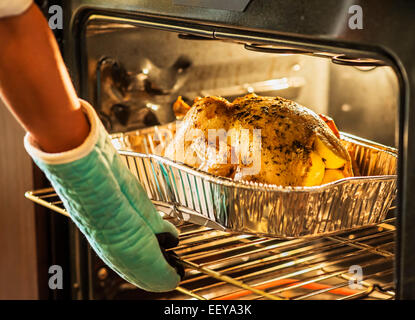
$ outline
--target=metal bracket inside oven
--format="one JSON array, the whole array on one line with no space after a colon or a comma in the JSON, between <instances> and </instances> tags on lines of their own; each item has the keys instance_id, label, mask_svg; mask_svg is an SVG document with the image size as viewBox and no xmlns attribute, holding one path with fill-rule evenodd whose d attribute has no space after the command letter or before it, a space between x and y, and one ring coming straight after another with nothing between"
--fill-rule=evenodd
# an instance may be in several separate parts
<instances>
[{"instance_id":1,"label":"metal bracket inside oven","mask_svg":"<svg viewBox=\"0 0 415 320\"><path fill-rule=\"evenodd\" d=\"M213 229L222 231L226 231L226 228L215 222L210 220L196 212L188 208L175 204L166 203L166 202L152 200L152 201L156 208L161 214L162 216L166 215L174 219L175 225L181 225L187 222L190 222L202 226Z\"/></svg>"}]
</instances>

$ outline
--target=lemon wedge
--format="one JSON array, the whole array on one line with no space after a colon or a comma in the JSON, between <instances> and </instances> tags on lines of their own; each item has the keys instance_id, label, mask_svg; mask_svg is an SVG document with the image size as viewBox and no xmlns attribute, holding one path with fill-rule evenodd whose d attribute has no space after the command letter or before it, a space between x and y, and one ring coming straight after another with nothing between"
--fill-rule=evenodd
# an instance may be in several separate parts
<instances>
[{"instance_id":1,"label":"lemon wedge","mask_svg":"<svg viewBox=\"0 0 415 320\"><path fill-rule=\"evenodd\" d=\"M303 183L304 186L315 186L320 185L324 177L325 173L325 165L322 158L317 153L313 151L310 155L311 164L304 180Z\"/></svg>"},{"instance_id":2,"label":"lemon wedge","mask_svg":"<svg viewBox=\"0 0 415 320\"><path fill-rule=\"evenodd\" d=\"M345 176L342 170L329 169L325 171L324 177L321 184L325 184L331 182L339 180L343 178L345 178Z\"/></svg>"},{"instance_id":3,"label":"lemon wedge","mask_svg":"<svg viewBox=\"0 0 415 320\"><path fill-rule=\"evenodd\" d=\"M344 166L346 162L346 159L344 159L337 155L325 144L318 138L316 138L315 145L315 150L318 154L323 160L327 169L338 169Z\"/></svg>"}]
</instances>

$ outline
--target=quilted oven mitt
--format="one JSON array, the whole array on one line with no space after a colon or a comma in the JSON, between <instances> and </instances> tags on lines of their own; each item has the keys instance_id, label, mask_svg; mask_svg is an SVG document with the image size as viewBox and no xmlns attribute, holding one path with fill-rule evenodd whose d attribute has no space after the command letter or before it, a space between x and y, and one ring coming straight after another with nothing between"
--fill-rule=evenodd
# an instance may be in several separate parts
<instances>
[{"instance_id":1,"label":"quilted oven mitt","mask_svg":"<svg viewBox=\"0 0 415 320\"><path fill-rule=\"evenodd\" d=\"M25 138L25 148L39 167L45 174L62 200L73 221L87 238L91 246L103 261L127 281L147 291L162 292L173 290L178 284L184 273L183 268L172 257L173 253L166 253L164 249L176 246L178 242L178 231L173 225L161 218L142 187L121 161L94 109L86 101L81 101L84 112L89 119L91 130L89 135L82 145L75 149L66 152L53 154L42 152L28 133Z\"/></svg>"}]
</instances>

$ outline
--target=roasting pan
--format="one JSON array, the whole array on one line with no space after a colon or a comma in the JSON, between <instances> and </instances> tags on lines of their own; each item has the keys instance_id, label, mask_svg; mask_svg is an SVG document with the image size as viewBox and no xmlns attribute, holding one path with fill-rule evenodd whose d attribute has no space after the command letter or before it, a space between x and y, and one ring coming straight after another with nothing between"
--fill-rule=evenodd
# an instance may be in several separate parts
<instances>
[{"instance_id":1,"label":"roasting pan","mask_svg":"<svg viewBox=\"0 0 415 320\"><path fill-rule=\"evenodd\" d=\"M353 135L341 132L341 140L358 167L361 175L343 179L320 186L312 187L286 187L256 183L235 181L231 179L216 176L168 159L161 156L166 146L175 133L175 124L171 124L143 129L136 131L111 135L112 142L121 156L122 160L143 186L150 198L159 210L183 222L189 222L228 232L243 233L286 239L301 237L316 237L381 223L384 219L396 196L396 186L397 150Z\"/></svg>"}]
</instances>

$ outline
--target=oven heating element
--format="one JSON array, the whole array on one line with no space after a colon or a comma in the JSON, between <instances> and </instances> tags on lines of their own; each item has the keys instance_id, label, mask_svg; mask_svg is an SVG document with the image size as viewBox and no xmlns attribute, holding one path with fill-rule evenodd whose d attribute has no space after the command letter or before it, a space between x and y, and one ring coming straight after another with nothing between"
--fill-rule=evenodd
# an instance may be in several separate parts
<instances>
[{"instance_id":1,"label":"oven heating element","mask_svg":"<svg viewBox=\"0 0 415 320\"><path fill-rule=\"evenodd\" d=\"M300 300L325 299L347 300L356 299L388 300L396 297L393 277L394 267L395 230L393 212L396 207L392 206L388 214L388 218L380 224L334 235L304 239L282 240L252 235L233 234L183 222L177 226L180 232L180 244L173 249L186 269L185 278L174 292L168 295L168 299L225 300L259 300L266 299L279 300L283 299ZM25 193L27 198L58 213L69 216L54 190L50 188ZM121 290L136 290L135 286L124 282Z\"/></svg>"}]
</instances>

